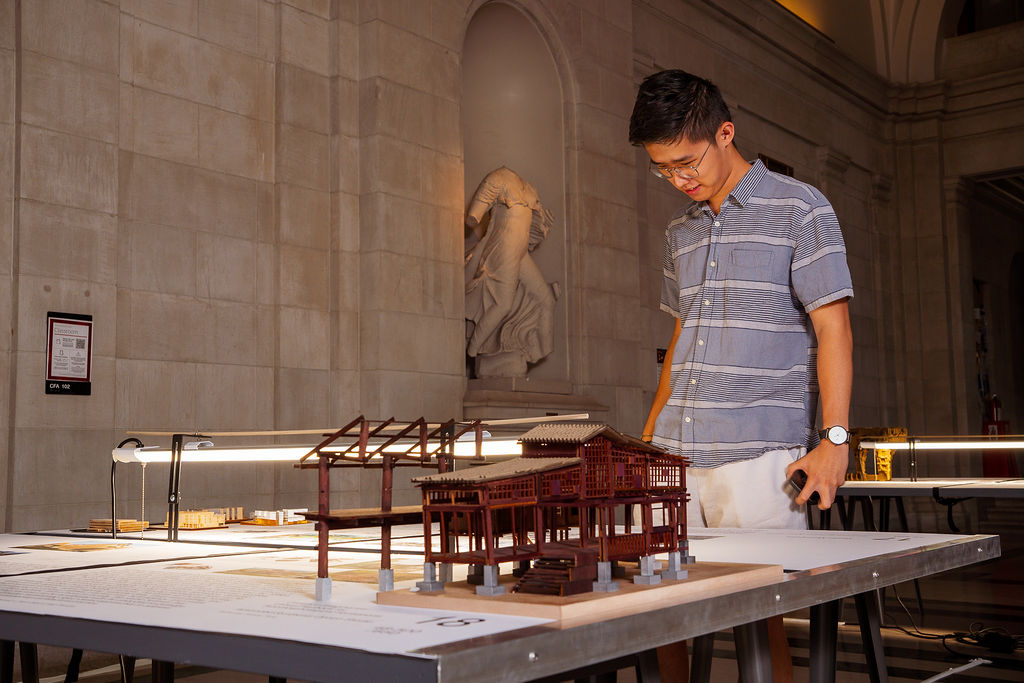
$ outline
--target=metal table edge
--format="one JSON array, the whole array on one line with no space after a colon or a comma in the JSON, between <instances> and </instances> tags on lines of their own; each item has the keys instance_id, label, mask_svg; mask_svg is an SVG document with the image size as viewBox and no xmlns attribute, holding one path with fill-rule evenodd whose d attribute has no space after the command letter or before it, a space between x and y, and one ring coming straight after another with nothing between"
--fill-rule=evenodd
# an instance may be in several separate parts
<instances>
[{"instance_id":1,"label":"metal table edge","mask_svg":"<svg viewBox=\"0 0 1024 683\"><path fill-rule=\"evenodd\" d=\"M471 681L520 682L568 671L598 662L613 660L665 644L721 630L998 557L1000 552L998 535L975 535L905 551L900 551L826 567L787 573L779 582L719 596L564 628L554 623L423 649L420 653L438 657L439 680L443 683L465 683Z\"/></svg>"}]
</instances>

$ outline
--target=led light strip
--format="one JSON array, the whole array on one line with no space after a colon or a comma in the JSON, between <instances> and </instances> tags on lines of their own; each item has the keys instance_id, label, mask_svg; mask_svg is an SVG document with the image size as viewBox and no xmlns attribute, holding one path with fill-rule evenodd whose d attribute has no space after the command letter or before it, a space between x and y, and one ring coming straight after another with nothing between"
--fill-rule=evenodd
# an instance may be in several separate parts
<instances>
[{"instance_id":1,"label":"led light strip","mask_svg":"<svg viewBox=\"0 0 1024 683\"><path fill-rule=\"evenodd\" d=\"M223 447L212 446L192 447L187 443L181 454L181 462L296 462L313 449L314 445L291 445ZM115 461L125 463L169 463L171 459L171 449L164 447L131 448L125 447L113 449L112 456ZM485 457L521 455L522 449L517 439L505 438L483 438L480 453ZM461 440L454 443L454 456L461 458L476 458L476 445L473 440ZM419 442L415 439L390 444L385 450L390 453L403 453L416 454ZM338 443L323 449L322 453L340 453L352 444ZM430 451L437 447L433 442L427 446ZM371 450L375 447L372 441L367 446Z\"/></svg>"},{"instance_id":2,"label":"led light strip","mask_svg":"<svg viewBox=\"0 0 1024 683\"><path fill-rule=\"evenodd\" d=\"M1016 437L1011 439L999 440L957 440L953 439L928 441L919 439L909 439L905 441L863 441L859 442L859 448L871 450L881 450L904 451L914 450L918 451L933 450L937 451L946 450L1005 450L1024 449L1024 438Z\"/></svg>"}]
</instances>

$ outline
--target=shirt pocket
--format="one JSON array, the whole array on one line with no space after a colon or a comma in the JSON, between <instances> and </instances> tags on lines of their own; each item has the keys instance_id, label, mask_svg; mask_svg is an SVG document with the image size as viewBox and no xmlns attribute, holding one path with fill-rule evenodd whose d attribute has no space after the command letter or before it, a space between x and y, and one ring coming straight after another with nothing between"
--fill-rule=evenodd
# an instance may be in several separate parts
<instances>
[{"instance_id":1,"label":"shirt pocket","mask_svg":"<svg viewBox=\"0 0 1024 683\"><path fill-rule=\"evenodd\" d=\"M760 271L767 271L771 266L774 254L772 250L752 249L733 249L731 256L732 265L740 269Z\"/></svg>"}]
</instances>

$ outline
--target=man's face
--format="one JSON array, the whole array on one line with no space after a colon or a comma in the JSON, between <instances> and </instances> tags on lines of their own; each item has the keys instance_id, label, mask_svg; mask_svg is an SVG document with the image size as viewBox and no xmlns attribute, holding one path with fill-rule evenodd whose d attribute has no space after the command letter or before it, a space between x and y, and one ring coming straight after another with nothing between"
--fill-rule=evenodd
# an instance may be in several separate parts
<instances>
[{"instance_id":1,"label":"man's face","mask_svg":"<svg viewBox=\"0 0 1024 683\"><path fill-rule=\"evenodd\" d=\"M667 181L695 201L708 201L720 193L728 179L728 169L723 148L727 140L723 134L728 132L720 128L713 141L704 140L695 142L686 138L670 143L646 143L644 146L654 165L663 176L668 176Z\"/></svg>"}]
</instances>

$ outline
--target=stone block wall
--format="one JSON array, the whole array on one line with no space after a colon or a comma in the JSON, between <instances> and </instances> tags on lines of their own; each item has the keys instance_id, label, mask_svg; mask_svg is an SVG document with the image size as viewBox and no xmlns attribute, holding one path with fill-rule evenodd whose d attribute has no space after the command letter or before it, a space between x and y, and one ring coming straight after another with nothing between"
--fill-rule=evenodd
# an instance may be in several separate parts
<instances>
[{"instance_id":1,"label":"stone block wall","mask_svg":"<svg viewBox=\"0 0 1024 683\"><path fill-rule=\"evenodd\" d=\"M0 389L0 502L0 524L6 529L8 514L8 502L14 483L11 477L14 463L10 447L10 417L12 413L12 382L16 377L12 364L12 336L6 331L12 329L14 312L13 305L17 288L14 266L16 242L15 235L16 187L16 142L17 138L16 115L18 104L16 18L14 3L1 3L0 8L0 379L5 383Z\"/></svg>"}]
</instances>

